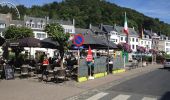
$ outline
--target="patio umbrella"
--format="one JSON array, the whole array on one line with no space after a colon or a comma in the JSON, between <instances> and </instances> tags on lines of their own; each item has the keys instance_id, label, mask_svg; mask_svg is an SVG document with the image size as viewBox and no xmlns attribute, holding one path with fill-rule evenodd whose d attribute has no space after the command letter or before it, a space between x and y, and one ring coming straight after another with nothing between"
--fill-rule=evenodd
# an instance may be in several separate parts
<instances>
[{"instance_id":1,"label":"patio umbrella","mask_svg":"<svg viewBox=\"0 0 170 100\"><path fill-rule=\"evenodd\" d=\"M4 38L0 36L0 46L1 46L5 43L5 39Z\"/></svg>"},{"instance_id":2,"label":"patio umbrella","mask_svg":"<svg viewBox=\"0 0 170 100\"><path fill-rule=\"evenodd\" d=\"M37 39L33 37L27 37L25 38L19 39L15 41L11 41L10 44L11 48L13 46L26 47L40 47L41 45L41 40Z\"/></svg>"},{"instance_id":3,"label":"patio umbrella","mask_svg":"<svg viewBox=\"0 0 170 100\"><path fill-rule=\"evenodd\" d=\"M11 41L10 43L10 47L29 47L30 49L30 54L29 54L31 58L31 47L41 47L41 40L37 39L33 37L27 37L25 38L19 39L15 41Z\"/></svg>"},{"instance_id":4,"label":"patio umbrella","mask_svg":"<svg viewBox=\"0 0 170 100\"><path fill-rule=\"evenodd\" d=\"M46 38L42 40L41 41L41 47L46 48L57 49L59 47L59 43L57 41L51 40L53 39L49 37L47 38Z\"/></svg>"}]
</instances>

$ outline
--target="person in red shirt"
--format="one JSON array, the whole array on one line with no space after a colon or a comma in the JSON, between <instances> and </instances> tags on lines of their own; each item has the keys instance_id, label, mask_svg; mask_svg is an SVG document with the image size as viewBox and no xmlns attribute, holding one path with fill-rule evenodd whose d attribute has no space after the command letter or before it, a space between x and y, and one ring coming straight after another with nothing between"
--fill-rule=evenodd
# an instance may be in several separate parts
<instances>
[{"instance_id":1,"label":"person in red shirt","mask_svg":"<svg viewBox=\"0 0 170 100\"><path fill-rule=\"evenodd\" d=\"M45 56L43 61L42 64L42 69L41 67L42 71L42 75L41 79L43 80L43 76L45 75L46 76L46 80L48 80L48 76L47 67L49 65L49 61L47 57L48 56Z\"/></svg>"}]
</instances>

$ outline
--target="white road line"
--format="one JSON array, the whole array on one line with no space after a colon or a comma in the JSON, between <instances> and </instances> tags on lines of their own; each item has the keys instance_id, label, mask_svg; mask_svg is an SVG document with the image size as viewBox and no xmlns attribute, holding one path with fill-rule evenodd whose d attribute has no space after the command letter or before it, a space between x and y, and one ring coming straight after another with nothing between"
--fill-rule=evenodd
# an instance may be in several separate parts
<instances>
[{"instance_id":1,"label":"white road line","mask_svg":"<svg viewBox=\"0 0 170 100\"><path fill-rule=\"evenodd\" d=\"M103 97L109 93L107 93L101 92L97 94L85 100L97 100Z\"/></svg>"},{"instance_id":2,"label":"white road line","mask_svg":"<svg viewBox=\"0 0 170 100\"><path fill-rule=\"evenodd\" d=\"M131 96L129 95L125 95L121 94L112 99L113 100L126 100Z\"/></svg>"},{"instance_id":3,"label":"white road line","mask_svg":"<svg viewBox=\"0 0 170 100\"><path fill-rule=\"evenodd\" d=\"M141 100L157 100L157 98L145 97Z\"/></svg>"}]
</instances>

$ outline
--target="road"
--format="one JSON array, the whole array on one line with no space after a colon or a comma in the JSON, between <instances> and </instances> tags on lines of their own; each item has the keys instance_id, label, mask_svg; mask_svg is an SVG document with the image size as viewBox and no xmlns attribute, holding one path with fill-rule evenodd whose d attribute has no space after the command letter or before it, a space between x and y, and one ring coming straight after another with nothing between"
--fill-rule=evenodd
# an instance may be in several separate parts
<instances>
[{"instance_id":1,"label":"road","mask_svg":"<svg viewBox=\"0 0 170 100\"><path fill-rule=\"evenodd\" d=\"M97 89L88 91L89 92L85 95L80 95L82 96L78 99L85 100L170 100L170 69L162 69L160 68L153 71L136 77L128 80L116 85L114 85L106 89L101 90Z\"/></svg>"}]
</instances>

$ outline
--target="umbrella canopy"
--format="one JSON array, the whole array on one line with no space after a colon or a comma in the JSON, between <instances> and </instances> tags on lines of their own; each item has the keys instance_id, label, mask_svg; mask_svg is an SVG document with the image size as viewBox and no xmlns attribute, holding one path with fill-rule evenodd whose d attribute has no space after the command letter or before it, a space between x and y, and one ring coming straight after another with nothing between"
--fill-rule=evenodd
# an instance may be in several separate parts
<instances>
[{"instance_id":1,"label":"umbrella canopy","mask_svg":"<svg viewBox=\"0 0 170 100\"><path fill-rule=\"evenodd\" d=\"M55 49L59 47L59 43L56 41L52 40L52 38L48 37L50 38L46 38L42 40L41 41L41 47L46 48L48 48Z\"/></svg>"},{"instance_id":2,"label":"umbrella canopy","mask_svg":"<svg viewBox=\"0 0 170 100\"><path fill-rule=\"evenodd\" d=\"M15 41L10 42L10 46L14 46L25 47L40 47L41 45L41 40L37 39L33 37L28 37L20 39L19 39Z\"/></svg>"},{"instance_id":3,"label":"umbrella canopy","mask_svg":"<svg viewBox=\"0 0 170 100\"><path fill-rule=\"evenodd\" d=\"M5 43L5 39L4 38L0 36L0 46L1 46Z\"/></svg>"}]
</instances>

